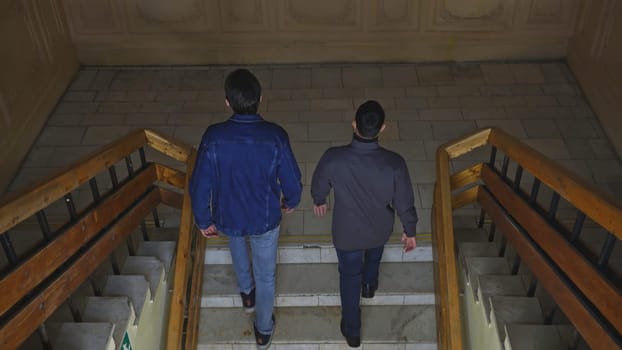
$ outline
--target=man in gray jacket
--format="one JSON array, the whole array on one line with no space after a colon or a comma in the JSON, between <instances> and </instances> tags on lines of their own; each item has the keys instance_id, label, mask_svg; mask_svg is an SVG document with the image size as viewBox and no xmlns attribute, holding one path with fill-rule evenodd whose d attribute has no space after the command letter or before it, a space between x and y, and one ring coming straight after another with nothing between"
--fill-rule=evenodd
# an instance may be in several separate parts
<instances>
[{"instance_id":1,"label":"man in gray jacket","mask_svg":"<svg viewBox=\"0 0 622 350\"><path fill-rule=\"evenodd\" d=\"M378 143L378 135L385 129L383 108L377 101L367 101L358 108L355 119L352 123L354 134L352 142L348 146L332 147L324 153L313 174L311 193L314 201L314 214L321 217L327 213L328 208L326 200L331 188L334 190L334 211L332 227L332 236L339 263L341 304L342 308L341 331L350 347L360 347L361 332L360 297L372 298L378 286L379 267L384 247L393 230L394 216L395 210L404 226L402 241L406 252L413 250L416 246L416 224L418 220L415 208L412 186L405 161L399 154L380 147Z\"/></svg>"}]
</instances>

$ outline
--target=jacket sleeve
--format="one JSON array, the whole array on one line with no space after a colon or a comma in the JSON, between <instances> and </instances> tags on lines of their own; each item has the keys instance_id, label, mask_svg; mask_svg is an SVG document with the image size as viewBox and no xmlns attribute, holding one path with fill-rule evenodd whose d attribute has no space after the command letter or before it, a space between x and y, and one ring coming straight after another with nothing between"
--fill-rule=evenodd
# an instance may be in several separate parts
<instances>
[{"instance_id":1,"label":"jacket sleeve","mask_svg":"<svg viewBox=\"0 0 622 350\"><path fill-rule=\"evenodd\" d=\"M190 180L189 187L192 209L195 219L195 221L199 229L206 229L212 224L211 213L211 200L213 180L210 173L207 147L207 143L202 141L198 151L194 169Z\"/></svg>"},{"instance_id":2,"label":"jacket sleeve","mask_svg":"<svg viewBox=\"0 0 622 350\"><path fill-rule=\"evenodd\" d=\"M329 163L328 156L326 151L321 158L314 171L312 178L311 194L312 196L314 205L321 205L326 204L326 199L329 193L332 186L331 186L328 168Z\"/></svg>"},{"instance_id":3,"label":"jacket sleeve","mask_svg":"<svg viewBox=\"0 0 622 350\"><path fill-rule=\"evenodd\" d=\"M285 135L285 138L281 153L277 172L277 176L283 193L283 204L288 208L295 208L300 204L302 190L301 173L290 145L287 135Z\"/></svg>"},{"instance_id":4,"label":"jacket sleeve","mask_svg":"<svg viewBox=\"0 0 622 350\"><path fill-rule=\"evenodd\" d=\"M395 183L393 197L393 204L403 225L404 231L408 237L413 237L416 235L416 225L418 221L418 217L414 205L414 196L411 181L405 161L401 158L398 166L395 172Z\"/></svg>"}]
</instances>

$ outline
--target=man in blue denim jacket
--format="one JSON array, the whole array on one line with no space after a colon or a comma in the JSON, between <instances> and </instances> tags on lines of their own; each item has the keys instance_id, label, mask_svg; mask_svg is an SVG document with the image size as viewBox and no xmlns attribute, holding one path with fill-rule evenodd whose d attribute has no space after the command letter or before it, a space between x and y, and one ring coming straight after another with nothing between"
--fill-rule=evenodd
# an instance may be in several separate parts
<instances>
[{"instance_id":1,"label":"man in blue denim jacket","mask_svg":"<svg viewBox=\"0 0 622 350\"><path fill-rule=\"evenodd\" d=\"M216 237L219 231L227 236L233 264L244 307L247 312L254 312L256 307L255 334L258 350L264 350L270 346L275 323L273 314L277 249L282 208L287 213L291 213L300 201L302 188L300 171L291 149L286 131L276 124L264 120L257 112L261 97L261 85L252 73L244 69L238 69L229 74L225 82L225 104L235 112L226 122L211 125L203 135L189 189L196 223L205 238ZM250 260L247 248L247 237L250 242L251 250Z\"/></svg>"}]
</instances>

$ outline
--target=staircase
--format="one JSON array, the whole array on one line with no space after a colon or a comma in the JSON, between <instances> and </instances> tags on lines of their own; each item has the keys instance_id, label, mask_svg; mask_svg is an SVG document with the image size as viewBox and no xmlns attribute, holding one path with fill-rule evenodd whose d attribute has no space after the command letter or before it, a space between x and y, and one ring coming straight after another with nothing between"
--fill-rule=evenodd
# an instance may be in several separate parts
<instances>
[{"instance_id":1,"label":"staircase","mask_svg":"<svg viewBox=\"0 0 622 350\"><path fill-rule=\"evenodd\" d=\"M276 326L272 348L277 349L327 349L348 348L339 330L340 314L339 281L335 251L327 237L319 236L317 242L323 243L295 243L296 237L282 237L278 257L275 310ZM373 299L362 299L362 349L406 349L429 350L436 349L436 333L432 255L431 245L422 238L415 252L404 254L401 245L394 240L386 246L380 271L379 288ZM243 311L229 252L225 241L209 245L206 252L200 328L198 349L255 349L253 329L254 314L248 315Z\"/></svg>"},{"instance_id":2,"label":"staircase","mask_svg":"<svg viewBox=\"0 0 622 350\"><path fill-rule=\"evenodd\" d=\"M516 256L510 246L505 248L505 252L500 256L503 244L498 233L492 242L488 241L488 231L476 229L464 229L456 231L456 241L458 252L460 287L465 331L469 333L468 345L470 349L545 350L589 349L576 334L575 329L558 309L554 311L555 306L550 296L538 287L529 295L531 275L524 265L516 265Z\"/></svg>"},{"instance_id":3,"label":"staircase","mask_svg":"<svg viewBox=\"0 0 622 350\"><path fill-rule=\"evenodd\" d=\"M143 241L141 232L132 233L132 241L137 244L122 245L115 250L110 260L101 265L88 281L84 283L72 297L53 314L45 323L44 331L52 350L68 350L163 349L170 302L170 288L173 278L177 229L154 229L150 237L153 240ZM41 332L36 332L19 348L23 350L44 350L41 339Z\"/></svg>"}]
</instances>

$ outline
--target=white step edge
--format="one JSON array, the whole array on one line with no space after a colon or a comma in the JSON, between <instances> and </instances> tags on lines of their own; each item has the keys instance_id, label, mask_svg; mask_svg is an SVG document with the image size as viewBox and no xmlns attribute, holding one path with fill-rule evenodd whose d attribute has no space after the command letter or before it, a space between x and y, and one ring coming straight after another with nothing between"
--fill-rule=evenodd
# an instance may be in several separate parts
<instances>
[{"instance_id":1,"label":"white step edge","mask_svg":"<svg viewBox=\"0 0 622 350\"><path fill-rule=\"evenodd\" d=\"M337 258L334 246L331 244L304 244L295 246L288 245L279 247L277 259L277 263L281 264L296 263L337 263ZM422 245L417 247L413 252L403 253L402 245L390 244L385 246L382 262L428 262L433 260L432 255L432 245ZM207 247L205 255L205 264L231 264L231 256L228 247Z\"/></svg>"}]
</instances>

